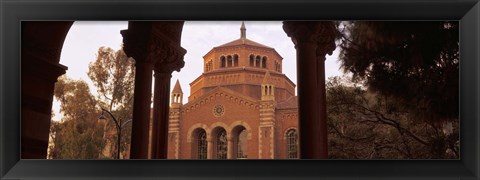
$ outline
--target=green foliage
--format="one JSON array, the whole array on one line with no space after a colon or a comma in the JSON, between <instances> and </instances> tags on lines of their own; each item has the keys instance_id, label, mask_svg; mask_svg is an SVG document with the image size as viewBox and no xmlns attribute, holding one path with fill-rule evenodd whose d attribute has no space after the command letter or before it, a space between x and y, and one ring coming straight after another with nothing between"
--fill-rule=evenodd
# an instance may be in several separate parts
<instances>
[{"instance_id":1,"label":"green foliage","mask_svg":"<svg viewBox=\"0 0 480 180\"><path fill-rule=\"evenodd\" d=\"M339 25L342 36L340 43L341 50L340 58L343 70L353 74L354 79L365 80L365 84L370 90L400 101L420 118L427 119L436 123L441 123L445 121L454 121L458 119L459 109L459 22L427 21L404 22L398 21L383 22L379 21L357 21L355 22L344 22Z\"/></svg>"},{"instance_id":2,"label":"green foliage","mask_svg":"<svg viewBox=\"0 0 480 180\"><path fill-rule=\"evenodd\" d=\"M134 69L133 60L125 55L124 50L115 51L110 48L101 47L98 51L97 59L89 65L88 75L97 88L98 96L94 97L91 93L87 83L81 80L72 80L65 76L60 77L58 81L55 85L54 96L61 102L60 111L64 116L60 122L52 122L51 131L51 136L55 145L50 148L50 158L55 159L81 159L116 158L116 144L112 146L111 154L105 157L102 155L107 142L111 142L116 143L116 128L115 124L111 117L105 114L107 124L98 123L102 107L109 110L117 120L124 122L131 119L133 108ZM121 150L125 155L130 143L131 123L125 125L122 129Z\"/></svg>"},{"instance_id":3,"label":"green foliage","mask_svg":"<svg viewBox=\"0 0 480 180\"><path fill-rule=\"evenodd\" d=\"M458 121L447 122L441 126L434 125L427 120L418 119L413 111L409 107L393 98L368 90L355 82L350 82L343 78L336 77L330 78L327 84L327 106L329 137L329 156L333 159L446 159L459 157L459 142ZM452 130L448 129L451 124Z\"/></svg>"},{"instance_id":4,"label":"green foliage","mask_svg":"<svg viewBox=\"0 0 480 180\"><path fill-rule=\"evenodd\" d=\"M87 74L94 83L97 88L99 104L102 108L109 110L121 124L122 123L132 119L133 107L134 75L134 60L126 55L123 50L115 51L113 49L105 47L100 47L97 53L97 59L89 64L89 70ZM125 152L129 148L131 137L131 122L122 128L121 147L121 152ZM111 117L106 114L107 122L107 131L116 131L116 127ZM116 133L109 139L115 139L111 142L116 142L117 137ZM111 153L115 154L117 146L113 146L114 148Z\"/></svg>"},{"instance_id":5,"label":"green foliage","mask_svg":"<svg viewBox=\"0 0 480 180\"><path fill-rule=\"evenodd\" d=\"M89 64L89 70L87 74L97 88L99 96L97 98L103 103L104 103L102 107L108 108L109 111L120 110L124 111L128 114L121 114L124 116L131 116L132 106L130 106L133 101L134 77L134 66L133 59L127 57L123 50L115 51L112 48L100 47L97 53L97 59Z\"/></svg>"},{"instance_id":6,"label":"green foliage","mask_svg":"<svg viewBox=\"0 0 480 180\"><path fill-rule=\"evenodd\" d=\"M62 75L55 86L54 95L61 103L60 110L64 115L61 122L52 122L51 129L51 135L55 146L50 148L50 158L55 159L96 159L103 148L103 128L96 125L99 114L95 106L96 104L96 100L91 94L87 84L83 81L79 80L72 80Z\"/></svg>"}]
</instances>

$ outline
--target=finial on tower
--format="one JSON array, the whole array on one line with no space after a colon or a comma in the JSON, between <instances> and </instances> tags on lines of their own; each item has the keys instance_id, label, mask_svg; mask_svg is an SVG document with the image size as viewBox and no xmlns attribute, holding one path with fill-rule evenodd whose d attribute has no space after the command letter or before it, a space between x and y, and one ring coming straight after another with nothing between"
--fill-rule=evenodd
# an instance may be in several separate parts
<instances>
[{"instance_id":1,"label":"finial on tower","mask_svg":"<svg viewBox=\"0 0 480 180\"><path fill-rule=\"evenodd\" d=\"M240 27L241 33L241 38L245 39L246 37L246 30L245 26L244 21L242 21L241 28Z\"/></svg>"}]
</instances>

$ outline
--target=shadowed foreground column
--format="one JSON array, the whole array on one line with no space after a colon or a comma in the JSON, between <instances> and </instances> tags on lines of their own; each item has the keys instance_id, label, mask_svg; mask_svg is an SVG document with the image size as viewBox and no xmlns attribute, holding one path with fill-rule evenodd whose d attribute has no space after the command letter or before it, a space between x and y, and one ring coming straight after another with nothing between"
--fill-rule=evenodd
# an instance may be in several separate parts
<instances>
[{"instance_id":1,"label":"shadowed foreground column","mask_svg":"<svg viewBox=\"0 0 480 180\"><path fill-rule=\"evenodd\" d=\"M123 38L124 46L124 50L127 55L135 59L135 81L132 123L131 147L130 156L131 159L148 159L149 130L150 111L151 97L152 76L153 68L153 59L148 56L149 52L148 51L151 28L151 22L134 22L130 21L128 27L130 29L121 31Z\"/></svg>"},{"instance_id":2,"label":"shadowed foreground column","mask_svg":"<svg viewBox=\"0 0 480 180\"><path fill-rule=\"evenodd\" d=\"M164 37L155 37L160 38L156 42L157 49L160 49L161 55L154 58L159 58L155 66L155 78L154 101L152 133L152 150L151 159L166 159L168 150L168 135L169 115L170 83L173 71L179 71L185 65L183 60L186 50L174 43L168 40Z\"/></svg>"},{"instance_id":3,"label":"shadowed foreground column","mask_svg":"<svg viewBox=\"0 0 480 180\"><path fill-rule=\"evenodd\" d=\"M323 39L326 24L334 24L331 22L320 22L310 21L306 22L298 21L284 21L283 27L288 36L291 37L295 45L297 57L297 79L299 102L299 124L300 146L300 157L303 159L328 159L328 153L327 130L326 121L327 123L326 114L324 64L319 64L317 60L318 55L318 48L320 48L324 48L323 44L332 42L335 46L334 41L325 41ZM329 52L321 50L320 52ZM328 40L333 38L327 37ZM322 43L321 47L318 45Z\"/></svg>"},{"instance_id":4,"label":"shadowed foreground column","mask_svg":"<svg viewBox=\"0 0 480 180\"><path fill-rule=\"evenodd\" d=\"M322 146L320 150L320 154L322 154L322 159L328 159L328 140L327 117L326 89L325 80L325 66L326 54L331 55L336 48L335 41L335 37L337 31L333 22L320 22L321 38L317 40L317 49L316 53L317 59L317 81L318 95L317 97L319 118L322 122L319 124L319 128L323 130L320 135L320 144L324 144L326 146Z\"/></svg>"}]
</instances>

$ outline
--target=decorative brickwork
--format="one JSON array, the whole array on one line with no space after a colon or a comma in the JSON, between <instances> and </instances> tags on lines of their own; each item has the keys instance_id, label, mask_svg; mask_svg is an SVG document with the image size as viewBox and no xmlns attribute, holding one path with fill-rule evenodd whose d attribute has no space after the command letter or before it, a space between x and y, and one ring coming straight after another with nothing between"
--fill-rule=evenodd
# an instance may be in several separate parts
<instances>
[{"instance_id":1,"label":"decorative brickwork","mask_svg":"<svg viewBox=\"0 0 480 180\"><path fill-rule=\"evenodd\" d=\"M183 104L178 98L183 96L180 85L176 83L171 99L169 126L168 158L188 159L204 158L205 143L207 146L207 159L225 158L230 159L239 158L258 159L287 158L287 146L285 138L288 129L297 129L298 124L297 113L297 105L295 93L295 84L281 73L282 57L272 48L253 41L246 38L246 27L242 25L240 39L215 47L204 56L204 73L190 83L191 93L188 99L188 103ZM226 138L221 136L224 130Z\"/></svg>"}]
</instances>

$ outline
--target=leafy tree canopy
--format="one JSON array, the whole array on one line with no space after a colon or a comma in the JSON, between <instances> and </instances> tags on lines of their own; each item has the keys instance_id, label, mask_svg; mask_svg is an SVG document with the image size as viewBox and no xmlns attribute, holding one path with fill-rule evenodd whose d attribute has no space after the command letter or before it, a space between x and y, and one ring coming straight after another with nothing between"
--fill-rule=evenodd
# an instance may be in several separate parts
<instances>
[{"instance_id":1,"label":"leafy tree canopy","mask_svg":"<svg viewBox=\"0 0 480 180\"><path fill-rule=\"evenodd\" d=\"M449 22L437 21L427 22L423 21L413 22L404 22L392 21L388 22L376 21L358 21L354 22L343 22L338 26L342 36L339 41L341 49L340 56L341 66L345 72L351 72L355 80L365 80L365 85L372 91L396 98L417 112L418 117L439 121L458 119L459 109L459 35L459 27L458 22Z\"/></svg>"},{"instance_id":2,"label":"leafy tree canopy","mask_svg":"<svg viewBox=\"0 0 480 180\"><path fill-rule=\"evenodd\" d=\"M54 95L61 103L60 108L60 112L64 115L61 122L53 122L51 125L51 136L55 145L50 148L50 158L57 159L96 159L103 148L103 140L102 135L104 129L97 126L97 121L99 114L96 108L96 101L94 97L90 92L87 83L81 80L72 80L65 76L61 76L55 86Z\"/></svg>"},{"instance_id":3,"label":"leafy tree canopy","mask_svg":"<svg viewBox=\"0 0 480 180\"><path fill-rule=\"evenodd\" d=\"M65 76L60 77L58 81L55 85L54 95L60 102L60 112L64 114L61 122L53 122L51 128L51 136L55 145L50 148L50 157L56 159L87 159L108 158L113 157L116 153L116 126L110 116L105 115L107 124L98 124L98 119L103 108L111 112L117 120L125 122L131 118L132 111L134 80L134 71L133 60L125 55L123 50L115 51L111 48L101 47L98 51L97 57L95 61L89 64L89 70L87 74L97 88L98 96L96 97L91 94L88 84L81 80L72 80ZM131 124L127 124L122 128L121 147L121 151L125 157L130 143ZM105 146L108 146L108 150L109 154L105 154Z\"/></svg>"}]
</instances>

